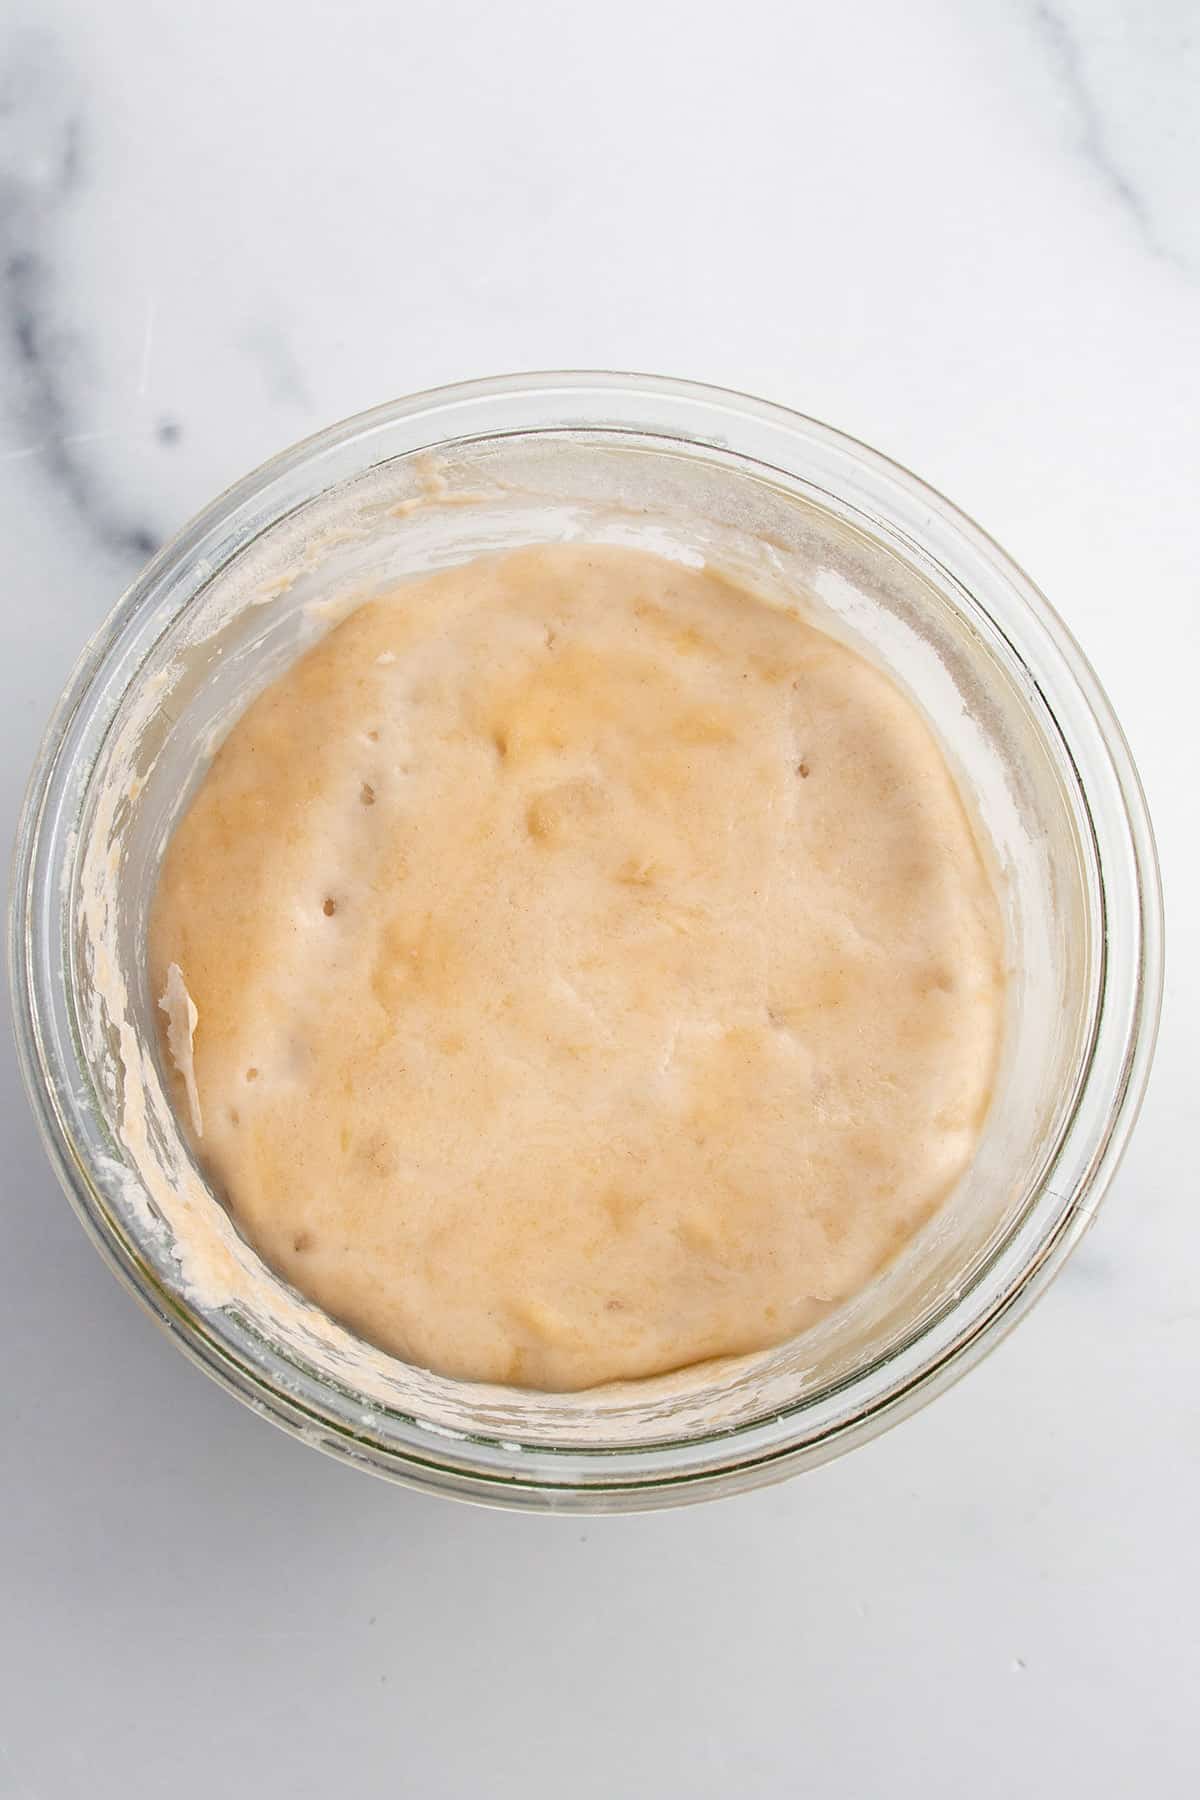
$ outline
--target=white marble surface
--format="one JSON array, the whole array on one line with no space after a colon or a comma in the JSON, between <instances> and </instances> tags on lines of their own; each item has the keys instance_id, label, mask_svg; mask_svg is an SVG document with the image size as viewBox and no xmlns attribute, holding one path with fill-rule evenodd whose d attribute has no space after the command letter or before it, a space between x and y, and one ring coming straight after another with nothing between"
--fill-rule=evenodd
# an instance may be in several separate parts
<instances>
[{"instance_id":1,"label":"white marble surface","mask_svg":"<svg viewBox=\"0 0 1200 1800\"><path fill-rule=\"evenodd\" d=\"M9 821L45 715L76 651L146 554L217 488L290 439L378 399L461 376L559 365L649 368L753 389L836 422L914 466L982 519L1040 581L1092 654L1134 742L1160 835L1170 924L1168 999L1157 1070L1136 1140L1097 1226L1039 1311L956 1391L870 1448L788 1486L683 1513L589 1523L489 1515L374 1483L268 1430L189 1367L102 1270L44 1164L6 1046L0 1052L5 1250L0 1261L0 1795L21 1800L316 1795L773 1797L1191 1796L1197 1791L1200 1229L1194 1132L1200 996L1195 715L1200 385L1200 20L1194 0L884 0L820 7L791 0L616 0L581 8L537 0L205 0L8 0L0 17L0 798Z\"/></svg>"}]
</instances>

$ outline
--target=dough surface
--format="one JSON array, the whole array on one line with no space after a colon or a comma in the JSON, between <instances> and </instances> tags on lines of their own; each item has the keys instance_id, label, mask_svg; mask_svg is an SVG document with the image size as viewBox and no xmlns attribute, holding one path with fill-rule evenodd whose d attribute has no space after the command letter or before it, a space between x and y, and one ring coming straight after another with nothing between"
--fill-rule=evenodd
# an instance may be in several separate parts
<instances>
[{"instance_id":1,"label":"dough surface","mask_svg":"<svg viewBox=\"0 0 1200 1800\"><path fill-rule=\"evenodd\" d=\"M1003 941L998 904L961 798L930 728L889 677L827 634L717 577L632 550L580 545L527 549L420 578L363 605L253 702L225 740L170 842L152 911L150 973L181 1120L203 1120L197 1153L247 1238L283 1276L354 1330L403 1358L456 1377L563 1390L658 1372L786 1340L863 1286L935 1210L970 1160L989 1098L1003 1021Z\"/></svg>"}]
</instances>

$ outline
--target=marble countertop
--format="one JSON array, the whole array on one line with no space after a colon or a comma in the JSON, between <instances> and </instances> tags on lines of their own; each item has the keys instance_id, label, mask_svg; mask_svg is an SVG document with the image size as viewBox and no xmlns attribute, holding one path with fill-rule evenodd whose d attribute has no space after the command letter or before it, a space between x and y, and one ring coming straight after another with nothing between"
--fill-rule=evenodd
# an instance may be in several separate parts
<instances>
[{"instance_id":1,"label":"marble countertop","mask_svg":"<svg viewBox=\"0 0 1200 1800\"><path fill-rule=\"evenodd\" d=\"M0 1050L5 1233L1 1268L0 1797L365 1795L842 1797L1192 1796L1200 1763L1195 1612L1200 1574L1200 1195L1192 1137L1200 1050L1200 861L1194 748L1200 465L1200 16L1191 0L875 0L821 8L784 0L609 0L601 8L474 0L211 0L195 8L142 0L9 0L0 23L0 801L9 830L45 716L79 648L148 554L217 489L282 445L368 403L463 376L553 366L646 368L753 390L829 420L917 469L982 521L1040 582L1095 660L1134 745L1159 834L1168 904L1168 994L1158 1061L1141 1124L1099 1221L1042 1305L980 1370L883 1440L796 1482L730 1502L642 1518L570 1521L491 1515L369 1481L270 1430L191 1369L105 1272L54 1185L4 1043Z\"/></svg>"}]
</instances>

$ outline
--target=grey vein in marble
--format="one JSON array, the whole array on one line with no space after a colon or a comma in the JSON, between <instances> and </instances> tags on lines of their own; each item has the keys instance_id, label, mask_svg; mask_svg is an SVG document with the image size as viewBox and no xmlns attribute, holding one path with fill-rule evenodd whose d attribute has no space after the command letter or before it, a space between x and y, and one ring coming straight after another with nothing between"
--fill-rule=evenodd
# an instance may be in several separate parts
<instances>
[{"instance_id":1,"label":"grey vein in marble","mask_svg":"<svg viewBox=\"0 0 1200 1800\"><path fill-rule=\"evenodd\" d=\"M159 536L145 524L131 520L108 495L80 452L82 445L107 434L81 431L73 393L72 363L78 368L82 346L78 333L62 329L54 321L54 267L44 247L57 217L78 189L81 177L81 134L77 113L64 110L57 94L59 70L46 41L37 39L20 44L10 57L0 89L0 130L3 134L6 166L0 167L0 351L16 401L16 411L33 442L26 454L36 458L60 497L96 544L124 561L142 561L159 548Z\"/></svg>"},{"instance_id":2,"label":"grey vein in marble","mask_svg":"<svg viewBox=\"0 0 1200 1800\"><path fill-rule=\"evenodd\" d=\"M259 323L243 332L240 341L242 346L256 362L266 395L272 402L303 408L311 407L311 399L300 363L281 328Z\"/></svg>"},{"instance_id":3,"label":"grey vein in marble","mask_svg":"<svg viewBox=\"0 0 1200 1800\"><path fill-rule=\"evenodd\" d=\"M1069 98L1079 122L1079 145L1082 155L1102 179L1135 226L1147 250L1186 274L1186 264L1160 237L1146 199L1127 174L1110 143L1104 111L1090 81L1080 39L1062 12L1044 0L1037 0L1032 12L1035 25L1052 58L1060 83Z\"/></svg>"}]
</instances>

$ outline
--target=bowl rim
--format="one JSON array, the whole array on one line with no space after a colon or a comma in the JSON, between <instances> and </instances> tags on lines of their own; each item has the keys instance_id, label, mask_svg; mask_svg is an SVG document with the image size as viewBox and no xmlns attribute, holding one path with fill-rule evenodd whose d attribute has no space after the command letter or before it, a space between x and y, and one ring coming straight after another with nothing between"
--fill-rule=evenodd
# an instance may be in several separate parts
<instances>
[{"instance_id":1,"label":"bowl rim","mask_svg":"<svg viewBox=\"0 0 1200 1800\"><path fill-rule=\"evenodd\" d=\"M307 1442L380 1474L421 1487L499 1505L548 1510L635 1510L736 1491L827 1460L915 1410L962 1375L1004 1336L1044 1291L1088 1226L1124 1152L1141 1104L1155 1046L1163 983L1163 915L1157 854L1145 798L1126 740L1101 685L1074 637L1032 580L975 520L901 464L836 428L770 401L707 384L622 371L528 371L435 387L353 414L281 450L231 485L192 517L137 575L80 653L43 736L21 807L10 884L8 960L19 1068L52 1165L82 1224L110 1267L190 1358L246 1404ZM294 472L404 420L426 416L447 423L474 407L517 400L552 404L568 394L598 416L571 425L528 424L527 431L619 429L695 444L725 444L722 426L757 426L832 457L848 481L861 479L901 543L929 556L923 535L946 530L965 559L1007 587L1075 701L1074 726L1089 736L1088 753L1103 759L1113 802L1101 832L1087 807L1100 882L1101 1002L1075 1110L1064 1126L1049 1172L1056 1172L1102 1049L1110 1099L1075 1147L1075 1173L1066 1193L1041 1184L1056 1205L987 1306L946 1344L832 1427L807 1440L777 1430L764 1437L755 1420L689 1442L729 1445L734 1453L690 1467L635 1467L662 1446L571 1448L506 1468L479 1466L451 1440L385 1444L272 1384L215 1338L116 1225L71 1128L63 1096L70 1074L56 1067L44 1033L34 903L49 804L70 730L132 622L162 602L164 578L192 563L206 538ZM1137 934L1133 955L1112 956L1105 895L1119 876L1128 886L1124 923ZM680 418L679 425L603 424L604 404L618 399ZM479 425L468 433L443 429L421 452L492 434ZM733 445L733 455L759 469L777 466ZM694 414L717 428L712 436L683 426ZM778 1428L807 1409L801 1401L773 1418ZM961 588L961 575L943 566L942 572Z\"/></svg>"}]
</instances>

